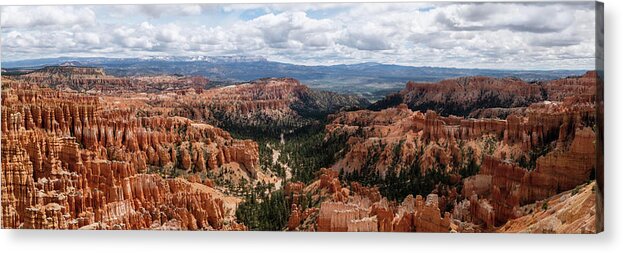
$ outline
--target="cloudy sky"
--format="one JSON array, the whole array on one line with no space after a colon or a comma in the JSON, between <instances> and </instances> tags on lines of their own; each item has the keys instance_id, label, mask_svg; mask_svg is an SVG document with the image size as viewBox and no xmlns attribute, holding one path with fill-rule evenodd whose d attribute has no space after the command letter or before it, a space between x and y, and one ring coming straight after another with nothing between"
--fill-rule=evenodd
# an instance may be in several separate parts
<instances>
[{"instance_id":1,"label":"cloudy sky","mask_svg":"<svg viewBox=\"0 0 623 253\"><path fill-rule=\"evenodd\" d=\"M148 5L50 6L2 7L1 16L2 61L65 56L145 57L150 56L215 56L232 55L261 56L270 60L307 65L323 65L374 62L419 66L524 69L594 69L594 3L568 3L492 3L470 4L431 3L395 4L384 3L354 4L324 4Z\"/></svg>"}]
</instances>

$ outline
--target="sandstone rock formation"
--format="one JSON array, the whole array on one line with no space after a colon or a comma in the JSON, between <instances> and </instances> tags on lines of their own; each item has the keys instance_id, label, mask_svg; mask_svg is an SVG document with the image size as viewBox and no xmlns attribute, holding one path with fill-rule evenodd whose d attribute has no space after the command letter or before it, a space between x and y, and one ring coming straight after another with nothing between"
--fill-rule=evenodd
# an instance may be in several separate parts
<instances>
[{"instance_id":1,"label":"sandstone rock formation","mask_svg":"<svg viewBox=\"0 0 623 253\"><path fill-rule=\"evenodd\" d=\"M596 229L595 225L596 209L595 201L596 196L595 191L596 183L594 182L584 185L580 185L573 190L561 193L539 202L529 205L523 208L531 210L531 213L521 217L509 221L497 230L497 232L512 233L595 233Z\"/></svg>"},{"instance_id":2,"label":"sandstone rock formation","mask_svg":"<svg viewBox=\"0 0 623 253\"><path fill-rule=\"evenodd\" d=\"M519 210L520 205L523 205L547 198L560 192L572 189L576 186L589 180L591 172L594 171L595 158L594 139L594 133L588 128L576 129L575 137L568 151L556 150L537 159L536 169L529 171L516 165L486 156L482 164L482 174L492 176L490 187L492 204L496 212L497 221L502 224L507 220L523 215Z\"/></svg>"},{"instance_id":3,"label":"sandstone rock formation","mask_svg":"<svg viewBox=\"0 0 623 253\"><path fill-rule=\"evenodd\" d=\"M439 207L438 199L437 195L432 194L428 196L426 201L419 195L415 198L408 196L401 205L396 206L385 199L372 203L367 198L360 198L357 194L346 202L323 202L320 208L318 218L318 231L345 232L443 232L451 232L451 214L445 213L442 217Z\"/></svg>"},{"instance_id":4,"label":"sandstone rock formation","mask_svg":"<svg viewBox=\"0 0 623 253\"><path fill-rule=\"evenodd\" d=\"M492 231L509 220L526 215L522 206L542 200L590 180L596 164L594 123L596 119L594 103L594 82L589 71L586 75L530 85L517 80L506 80L509 86L538 85L538 91L548 95L526 105L520 109L506 110L510 114L503 117L466 118L454 116L442 116L431 110L424 112L412 111L404 104L378 111L363 110L338 113L332 117L332 121L327 127L327 137L345 135L348 140L345 156L331 167L346 174L364 171L385 177L390 170L403 170L416 162L424 175L431 168L441 167L450 177L449 185L461 179L458 175L465 166L466 149L470 149L475 163L480 169L479 174L463 179L461 185L460 199L448 194L453 188L442 189L441 207L451 203L454 207L453 214L458 231ZM503 80L495 80L472 78L440 83L442 89L459 85L479 85L488 90L499 88ZM407 90L432 89L432 85L410 84ZM530 98L531 87L522 93ZM507 87L505 93L517 87ZM380 224L384 219L377 217ZM556 101L542 101L550 98ZM433 191L440 191L439 185Z\"/></svg>"},{"instance_id":5,"label":"sandstone rock formation","mask_svg":"<svg viewBox=\"0 0 623 253\"><path fill-rule=\"evenodd\" d=\"M532 103L540 101L544 99L538 86L529 84L518 79L507 78L501 79L482 77L466 77L461 78L446 80L436 83L417 83L409 82L401 93L405 102L414 110L431 109L436 111L444 115L454 114L455 115L465 115L477 108L504 107L513 107L526 106Z\"/></svg>"},{"instance_id":6,"label":"sandstone rock formation","mask_svg":"<svg viewBox=\"0 0 623 253\"><path fill-rule=\"evenodd\" d=\"M47 67L21 76L2 77L2 226L6 228L69 229L136 229L245 230L234 215L244 193L232 189L238 186L279 184L287 203L282 214L289 215L285 229L296 231L387 232L594 232L594 199L590 186L576 187L591 180L596 161L595 140L594 73L552 81L528 83L512 78L499 79L478 77L452 79L433 84L411 83L399 94L391 96L393 106L380 110L344 110L367 106L359 97L311 90L292 78L267 78L225 87L209 88L209 80L199 77L166 76L115 77L106 75L101 68ZM317 180L307 184L280 178L272 171L260 165L258 144L254 141L234 138L225 128L241 135L259 132L273 134L321 123L319 119L332 112L325 128L325 140L346 140L336 163L314 172ZM399 185L422 180L427 189L413 184L398 196L386 193ZM348 176L362 171L375 180L354 180ZM417 174L416 180L400 181L403 171Z\"/></svg>"},{"instance_id":7,"label":"sandstone rock formation","mask_svg":"<svg viewBox=\"0 0 623 253\"><path fill-rule=\"evenodd\" d=\"M31 84L43 87L50 87L65 91L76 91L94 93L107 93L126 92L130 91L137 92L158 92L166 90L186 92L189 90L199 92L208 86L209 82L206 78L197 76L189 76L191 77L172 75L144 76L138 77L119 77L107 75L104 69L91 67L59 66L49 66L21 75L9 77L23 83Z\"/></svg>"},{"instance_id":8,"label":"sandstone rock formation","mask_svg":"<svg viewBox=\"0 0 623 253\"><path fill-rule=\"evenodd\" d=\"M9 86L3 89L2 118L2 222L4 228L97 229L245 229L234 221L233 214L239 199L227 196L195 179L191 182L181 178L163 178L178 170L193 172L212 170L229 163L239 164L250 178L258 178L258 156L255 142L233 139L226 131L204 124L197 124L187 119L170 117L136 117L131 109L119 107L103 107L99 98L32 86L28 89L17 89ZM158 174L144 174L156 168L166 168Z\"/></svg>"},{"instance_id":9,"label":"sandstone rock formation","mask_svg":"<svg viewBox=\"0 0 623 253\"><path fill-rule=\"evenodd\" d=\"M376 188L365 187L355 181L348 187L344 187L338 179L335 171L323 169L318 180L302 188L300 184L295 184L286 188L292 189L299 194L313 194L316 199L323 200L318 208L310 208L302 210L294 203L288 223L288 230L302 230L301 225L309 219L315 219L315 227L305 229L309 231L344 232L448 232L457 227L452 224L451 214L447 213L442 214L438 196L434 194L429 195L426 200L420 196L409 196L400 204L389 201L381 196Z\"/></svg>"},{"instance_id":10,"label":"sandstone rock formation","mask_svg":"<svg viewBox=\"0 0 623 253\"><path fill-rule=\"evenodd\" d=\"M369 104L366 100L356 96L337 94L337 93L313 90L302 84L297 80L290 78L267 78L205 91L200 94L187 94L181 99L159 101L159 105L163 107L173 107L168 114L175 116L181 116L215 125L237 130L245 133L251 131L272 133L276 129L293 129L315 123L315 118L321 116L336 112L342 109L364 107Z\"/></svg>"},{"instance_id":11,"label":"sandstone rock formation","mask_svg":"<svg viewBox=\"0 0 623 253\"><path fill-rule=\"evenodd\" d=\"M528 83L516 78L494 78L477 76L473 77L464 77L445 80L435 83L422 83L408 82L402 91L376 103L371 107L378 110L390 107L400 103L405 103L413 110L425 111L433 110L442 115L457 115L464 116L471 115L475 117L482 113L477 111L495 107L496 112L490 110L484 114L500 116L511 115L507 112L503 112L504 109L526 107L533 103L545 101L563 101L567 98L577 96L594 97L595 93L596 80L594 71L589 71L584 76L563 78L555 80L532 83Z\"/></svg>"},{"instance_id":12,"label":"sandstone rock formation","mask_svg":"<svg viewBox=\"0 0 623 253\"><path fill-rule=\"evenodd\" d=\"M368 157L379 156L374 167L383 176L392 163L400 168L412 163L417 149L423 149L425 156L421 162L425 170L433 163L425 160L433 156L442 160L444 164L451 164L453 159L461 159L458 142L469 143L474 140L480 144L473 147L477 151L485 138L492 138L501 146L517 147L522 157L535 148L548 145L555 140L560 147L567 145L578 135L582 142L575 145L587 147L585 157L592 156L588 139L594 138L594 134L590 134L588 129L577 132L572 130L576 128L590 127L595 118L594 107L590 101L576 98L563 102L543 102L530 105L525 112L525 116L511 114L506 120L494 119L466 119L454 116L444 117L431 110L425 113L411 111L404 105L380 111L371 111L363 110L340 113L334 116L331 124L327 125L327 136L348 135L348 152L342 160L335 164L334 168L349 173L360 170ZM501 151L495 152L498 156L509 155ZM393 154L397 149L401 154ZM592 162L589 158L585 164Z\"/></svg>"}]
</instances>

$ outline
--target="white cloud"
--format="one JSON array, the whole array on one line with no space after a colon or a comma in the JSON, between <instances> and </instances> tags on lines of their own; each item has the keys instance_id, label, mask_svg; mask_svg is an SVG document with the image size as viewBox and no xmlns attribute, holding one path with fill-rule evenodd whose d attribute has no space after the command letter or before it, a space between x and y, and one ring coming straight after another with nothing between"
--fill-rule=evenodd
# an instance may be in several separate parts
<instances>
[{"instance_id":1,"label":"white cloud","mask_svg":"<svg viewBox=\"0 0 623 253\"><path fill-rule=\"evenodd\" d=\"M24 49L32 46L36 44L36 39L32 36L28 34L23 34L19 32L15 31L10 31L3 39L3 45L4 47L13 48L18 48L16 49L24 48Z\"/></svg>"},{"instance_id":2,"label":"white cloud","mask_svg":"<svg viewBox=\"0 0 623 253\"><path fill-rule=\"evenodd\" d=\"M220 9L227 13L238 12L242 11L255 10L259 9L268 12L284 12L307 11L328 10L350 8L358 4L340 3L298 3L294 4L288 3L283 4L277 3L247 4L242 3L240 4L228 4L222 5Z\"/></svg>"},{"instance_id":3,"label":"white cloud","mask_svg":"<svg viewBox=\"0 0 623 253\"><path fill-rule=\"evenodd\" d=\"M331 20L325 19L315 19L308 17L305 12L297 11L293 12L284 12L276 15L272 13L267 14L246 22L237 24L238 27L244 26L250 28L249 35L251 36L259 34L267 46L274 48L298 48L303 46L316 47L325 47L331 44L331 36L337 34L339 28Z\"/></svg>"},{"instance_id":4,"label":"white cloud","mask_svg":"<svg viewBox=\"0 0 623 253\"><path fill-rule=\"evenodd\" d=\"M70 6L66 7L50 6L9 6L5 7L2 7L0 25L4 28L31 28L43 26L70 26L78 24L83 25L87 25L95 23L96 19L94 11L87 7L76 7Z\"/></svg>"},{"instance_id":5,"label":"white cloud","mask_svg":"<svg viewBox=\"0 0 623 253\"><path fill-rule=\"evenodd\" d=\"M338 4L314 5L300 4L271 5L162 5L136 6L132 5L69 7L2 7L2 38L3 60L74 55L92 55L114 57L123 57L153 55L260 55L276 60L304 64L321 64L354 63L368 61L423 66L518 68L587 68L593 65L594 43L594 12L590 5L562 3L548 3L421 4ZM248 10L256 16L241 18ZM214 24L214 20L229 20Z\"/></svg>"},{"instance_id":6,"label":"white cloud","mask_svg":"<svg viewBox=\"0 0 623 253\"><path fill-rule=\"evenodd\" d=\"M155 41L152 37L145 34L143 30L139 30L131 27L121 26L114 29L111 36L109 40L114 44L121 47L147 50L152 49L155 45Z\"/></svg>"},{"instance_id":7,"label":"white cloud","mask_svg":"<svg viewBox=\"0 0 623 253\"><path fill-rule=\"evenodd\" d=\"M75 33L74 36L74 40L79 43L85 44L91 46L100 44L100 39L98 34L90 32L84 32L86 33L79 32L81 33Z\"/></svg>"},{"instance_id":8,"label":"white cloud","mask_svg":"<svg viewBox=\"0 0 623 253\"><path fill-rule=\"evenodd\" d=\"M366 24L360 27L356 26L346 30L345 34L341 40L341 44L361 50L385 50L394 48L396 45L394 37L398 31L392 27L382 26L378 24L370 22L367 22Z\"/></svg>"},{"instance_id":9,"label":"white cloud","mask_svg":"<svg viewBox=\"0 0 623 253\"><path fill-rule=\"evenodd\" d=\"M156 39L163 42L167 43L172 42L181 41L185 39L180 33L180 29L177 25L171 24L162 27L161 26L156 35Z\"/></svg>"},{"instance_id":10,"label":"white cloud","mask_svg":"<svg viewBox=\"0 0 623 253\"><path fill-rule=\"evenodd\" d=\"M193 4L170 4L166 5L114 5L101 8L110 8L109 12L112 16L117 17L127 17L127 15L143 15L152 18L159 18L167 16L194 16L202 14L203 8L201 5Z\"/></svg>"},{"instance_id":11,"label":"white cloud","mask_svg":"<svg viewBox=\"0 0 623 253\"><path fill-rule=\"evenodd\" d=\"M567 6L563 5L516 4L494 3L473 3L471 4L460 4L449 6L439 13L436 18L437 22L453 30L499 30L503 29L522 32L541 33L557 32L565 29L574 23L574 18L573 12L569 12Z\"/></svg>"}]
</instances>

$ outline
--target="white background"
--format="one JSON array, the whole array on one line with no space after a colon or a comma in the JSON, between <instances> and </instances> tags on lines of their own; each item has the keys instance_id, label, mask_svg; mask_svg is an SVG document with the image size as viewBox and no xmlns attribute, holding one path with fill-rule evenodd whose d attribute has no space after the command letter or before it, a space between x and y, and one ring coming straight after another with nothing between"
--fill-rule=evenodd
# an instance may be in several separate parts
<instances>
[{"instance_id":1,"label":"white background","mask_svg":"<svg viewBox=\"0 0 623 253\"><path fill-rule=\"evenodd\" d=\"M623 161L620 148L623 141L623 126L621 116L623 105L622 77L621 50L617 45L622 45L621 33L623 9L620 1L610 0L605 2L605 128L605 182L606 186L605 213L605 232L596 235L466 234L381 233L320 233L246 232L169 232L147 231L32 231L0 230L0 252L72 252L76 251L89 252L191 252L283 252L376 252L380 253L425 251L432 252L566 252L623 252L622 220L622 191L621 172ZM81 4L85 1L38 1L0 0L1 5L44 4ZM107 0L105 4L154 3L173 3L166 0ZM280 1L270 0L270 2L307 2L299 0ZM233 2L251 2L260 3L265 1L242 0ZM183 1L188 3L217 1Z\"/></svg>"}]
</instances>

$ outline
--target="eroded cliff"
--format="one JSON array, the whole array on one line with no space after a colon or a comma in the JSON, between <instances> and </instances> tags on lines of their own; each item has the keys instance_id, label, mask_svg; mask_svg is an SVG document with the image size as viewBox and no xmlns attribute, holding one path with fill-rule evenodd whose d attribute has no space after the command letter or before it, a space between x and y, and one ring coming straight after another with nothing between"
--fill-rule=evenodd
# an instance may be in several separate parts
<instances>
[{"instance_id":1,"label":"eroded cliff","mask_svg":"<svg viewBox=\"0 0 623 253\"><path fill-rule=\"evenodd\" d=\"M2 188L3 226L8 228L101 229L245 229L236 223L233 214L240 199L227 196L210 186L210 180L189 180L175 177L179 173L194 173L216 170L228 164L235 164L243 169L241 175L250 179L263 180L263 174L257 171L258 163L257 144L249 140L237 140L221 129L205 124L198 124L184 118L138 117L132 109L121 106L105 108L98 97L58 91L32 86L27 89L17 89L5 86L3 90L2 119Z\"/></svg>"}]
</instances>

